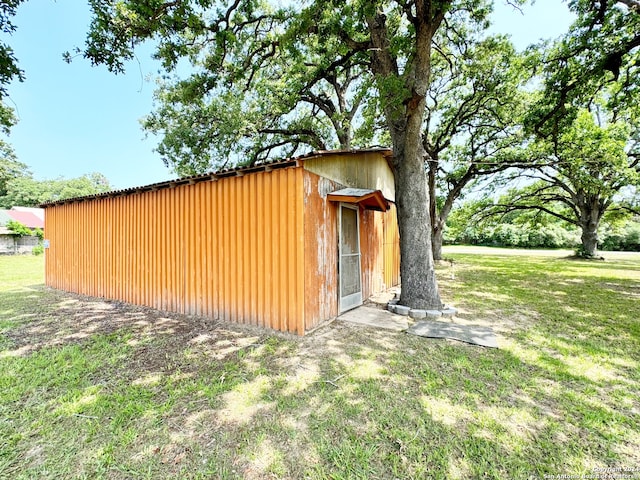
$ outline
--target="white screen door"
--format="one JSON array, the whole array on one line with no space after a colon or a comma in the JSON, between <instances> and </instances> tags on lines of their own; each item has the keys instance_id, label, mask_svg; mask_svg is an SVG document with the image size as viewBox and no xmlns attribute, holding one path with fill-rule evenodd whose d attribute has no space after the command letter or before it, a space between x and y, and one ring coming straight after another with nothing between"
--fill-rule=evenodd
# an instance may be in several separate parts
<instances>
[{"instance_id":1,"label":"white screen door","mask_svg":"<svg viewBox=\"0 0 640 480\"><path fill-rule=\"evenodd\" d=\"M361 273L358 214L358 208L345 205L340 205L340 234L339 238L340 262L339 269L340 309L340 313L358 306L362 304Z\"/></svg>"}]
</instances>

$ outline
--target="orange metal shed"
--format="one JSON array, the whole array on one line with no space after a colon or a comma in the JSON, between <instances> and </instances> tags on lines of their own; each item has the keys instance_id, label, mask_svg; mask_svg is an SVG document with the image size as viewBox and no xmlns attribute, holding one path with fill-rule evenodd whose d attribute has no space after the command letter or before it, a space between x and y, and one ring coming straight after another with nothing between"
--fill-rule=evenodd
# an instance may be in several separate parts
<instances>
[{"instance_id":1,"label":"orange metal shed","mask_svg":"<svg viewBox=\"0 0 640 480\"><path fill-rule=\"evenodd\" d=\"M45 230L49 246L46 251L46 284L54 288L176 312L262 326L301 335L361 300L399 283L399 243L394 202L393 178L386 159L391 152L385 148L364 150L319 152L258 166L234 169L146 186L46 204ZM346 191L352 195L333 195L347 186L364 191ZM349 238L357 238L358 250Z\"/></svg>"}]
</instances>

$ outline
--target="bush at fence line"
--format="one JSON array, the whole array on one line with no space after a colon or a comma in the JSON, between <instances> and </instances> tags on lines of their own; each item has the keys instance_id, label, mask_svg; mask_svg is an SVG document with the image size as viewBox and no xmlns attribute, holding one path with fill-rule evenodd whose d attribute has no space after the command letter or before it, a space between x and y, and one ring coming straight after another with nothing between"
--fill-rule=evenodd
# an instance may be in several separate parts
<instances>
[{"instance_id":1,"label":"bush at fence line","mask_svg":"<svg viewBox=\"0 0 640 480\"><path fill-rule=\"evenodd\" d=\"M491 228L480 228L470 225L462 230L456 230L454 236L445 230L444 239L445 244L460 244L483 245L501 247L526 248L574 248L580 241L579 231L569 230L557 225L536 226L536 227L511 224L501 224Z\"/></svg>"},{"instance_id":2,"label":"bush at fence line","mask_svg":"<svg viewBox=\"0 0 640 480\"><path fill-rule=\"evenodd\" d=\"M640 252L640 223L636 222L629 222L624 227L616 229L612 228L605 228L599 233L600 239L599 249L607 251L631 251Z\"/></svg>"}]
</instances>

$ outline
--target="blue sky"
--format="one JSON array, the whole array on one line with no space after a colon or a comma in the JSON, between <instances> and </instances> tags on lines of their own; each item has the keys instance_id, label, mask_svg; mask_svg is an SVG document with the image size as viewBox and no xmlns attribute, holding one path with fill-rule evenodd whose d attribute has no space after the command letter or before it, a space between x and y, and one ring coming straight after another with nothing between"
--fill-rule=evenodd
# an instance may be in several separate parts
<instances>
[{"instance_id":1,"label":"blue sky","mask_svg":"<svg viewBox=\"0 0 640 480\"><path fill-rule=\"evenodd\" d=\"M76 0L28 0L19 7L15 22L18 28L8 41L13 48L26 75L25 82L11 84L7 103L16 109L19 119L9 138L20 160L29 166L37 179L64 177L69 178L92 172L103 173L115 188L119 189L167 180L174 177L153 150L157 142L153 137L146 138L138 121L152 110L153 79L159 67L150 57L150 51L139 52L137 60L128 65L126 75L113 75L103 67L91 67L88 61L78 57L70 65L62 62L62 53L83 45L90 18L88 5ZM570 18L566 5L556 0L539 0L533 5L523 6L524 16L502 0L497 0L493 31L509 34L519 50L543 38L553 38L566 31Z\"/></svg>"}]
</instances>

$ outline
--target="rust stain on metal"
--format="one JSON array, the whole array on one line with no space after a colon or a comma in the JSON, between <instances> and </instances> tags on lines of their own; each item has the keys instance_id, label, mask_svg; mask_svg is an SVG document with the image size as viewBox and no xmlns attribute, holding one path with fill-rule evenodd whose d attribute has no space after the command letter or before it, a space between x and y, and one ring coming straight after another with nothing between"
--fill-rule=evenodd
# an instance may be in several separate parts
<instances>
[{"instance_id":1,"label":"rust stain on metal","mask_svg":"<svg viewBox=\"0 0 640 480\"><path fill-rule=\"evenodd\" d=\"M123 301L169 311L255 325L301 334L338 314L337 204L327 200L328 193L346 185L308 170L305 163L311 161L317 167L321 155L244 172L240 175L220 173L112 194L46 205L45 233L51 244L46 254L46 284L58 289ZM399 281L399 245L394 205L386 213L360 210L363 289L364 298ZM339 168L346 167L350 176L358 176L374 186L381 184L369 174L360 173L344 159L350 156L353 163L368 159L363 165L375 165L375 171L381 171L382 152L330 154L332 175L340 176Z\"/></svg>"}]
</instances>

